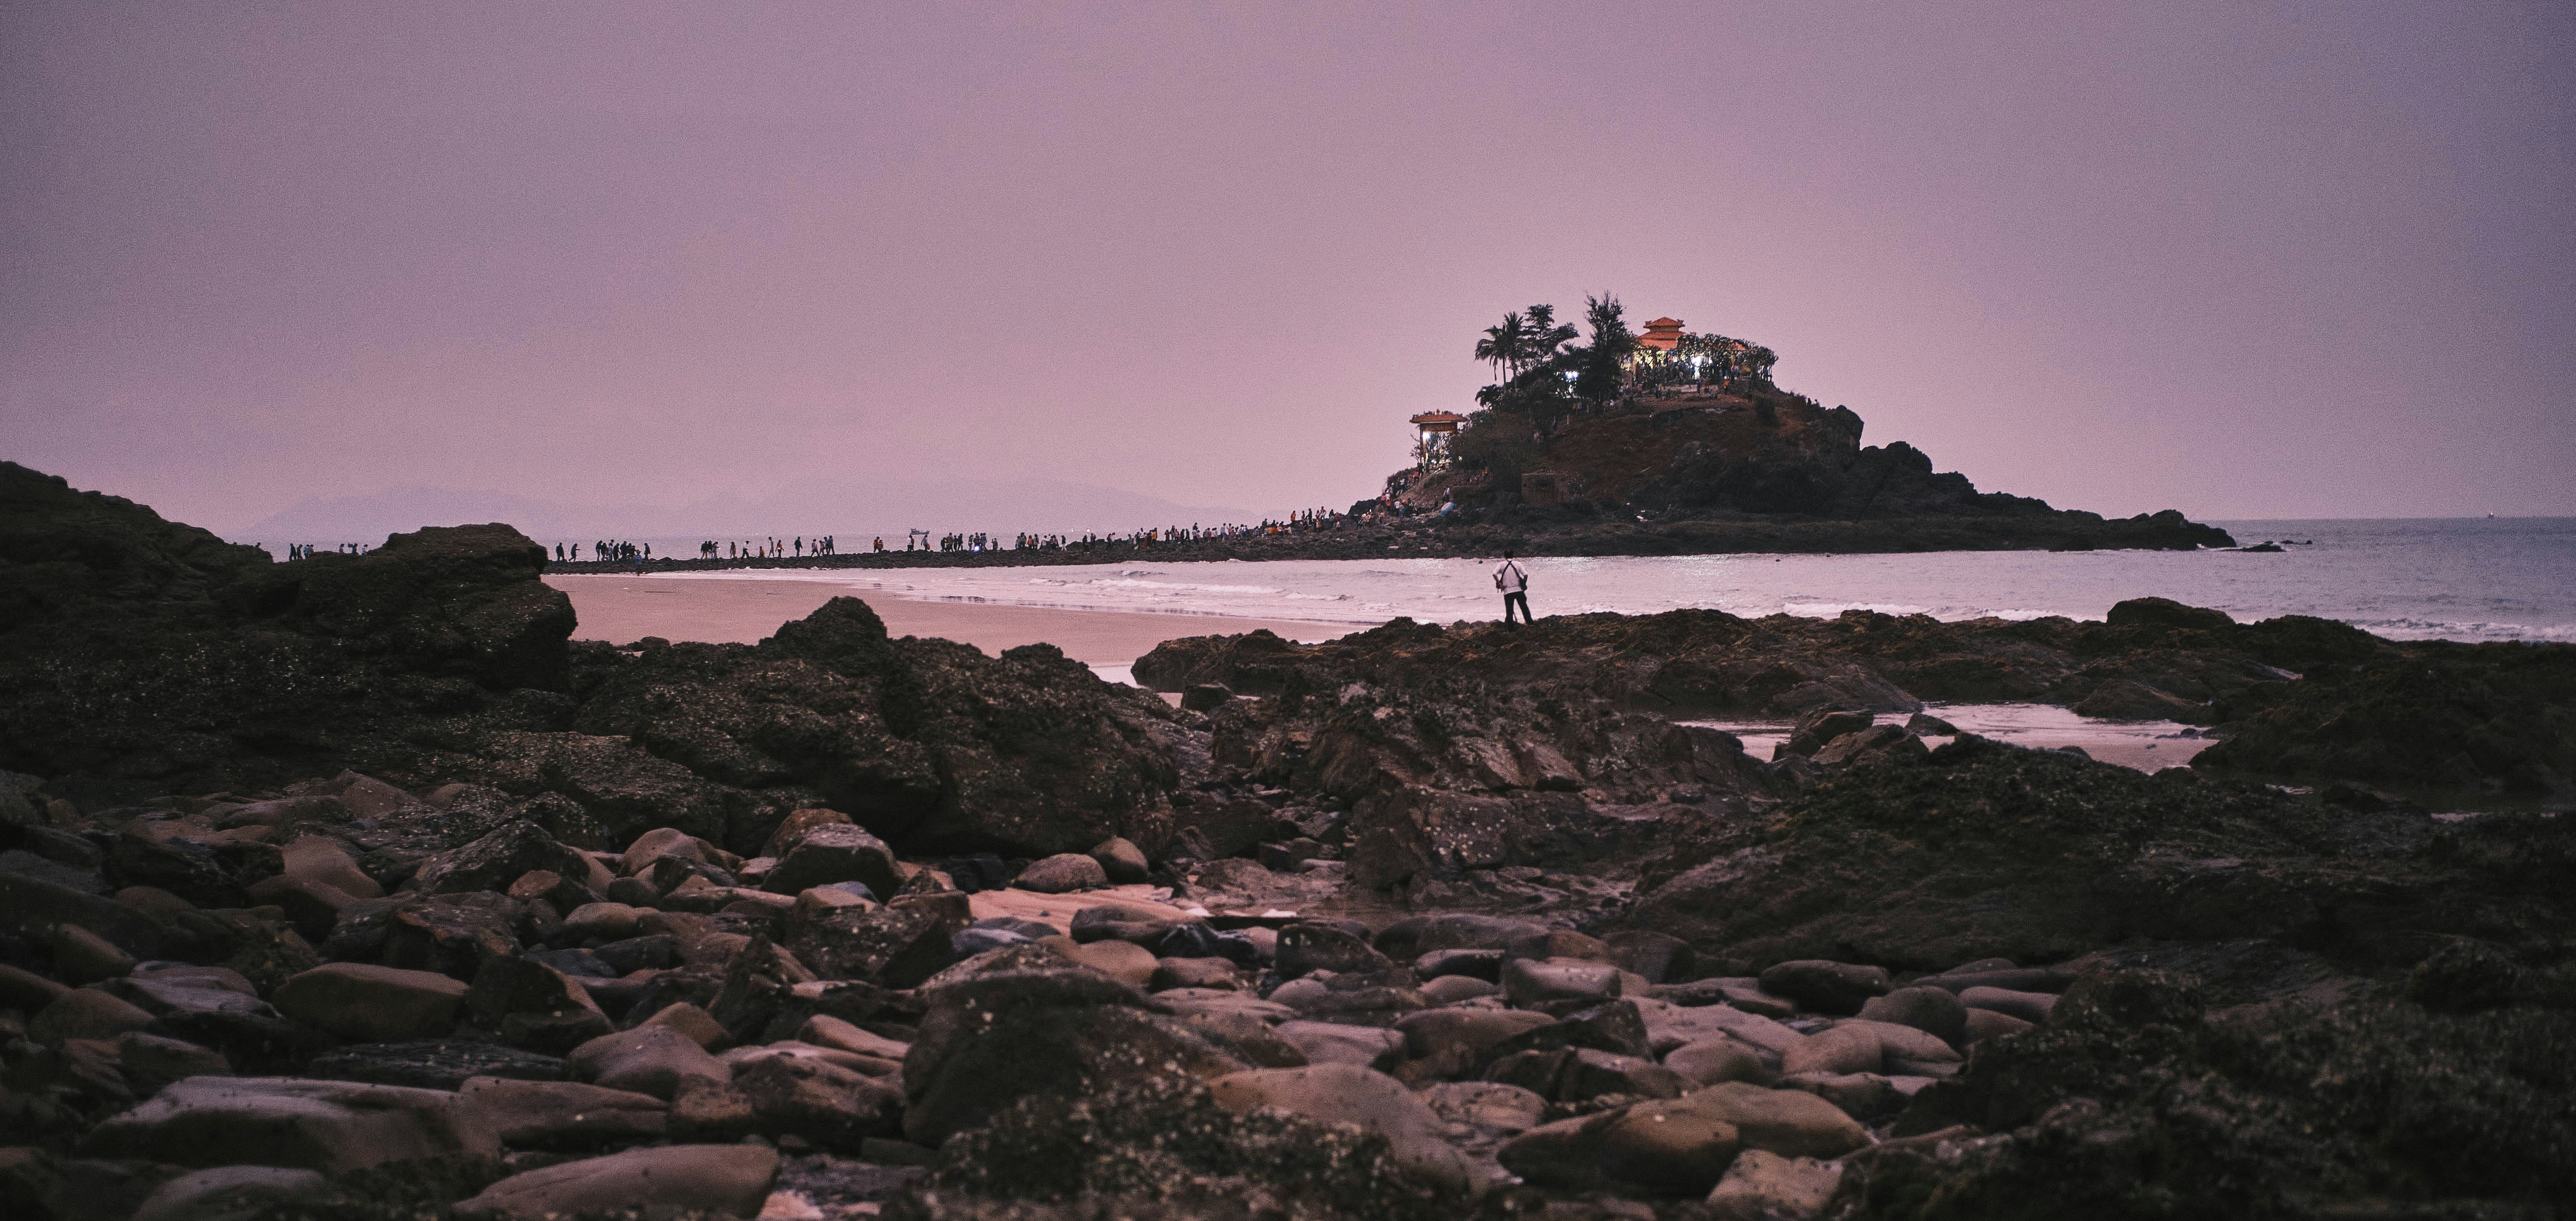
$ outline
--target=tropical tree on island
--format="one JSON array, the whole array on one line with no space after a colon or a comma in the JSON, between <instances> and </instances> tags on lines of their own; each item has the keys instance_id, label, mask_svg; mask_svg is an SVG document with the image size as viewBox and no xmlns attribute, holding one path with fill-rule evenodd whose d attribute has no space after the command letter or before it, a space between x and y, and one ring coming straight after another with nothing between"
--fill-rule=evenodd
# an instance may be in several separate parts
<instances>
[{"instance_id":1,"label":"tropical tree on island","mask_svg":"<svg viewBox=\"0 0 2576 1221\"><path fill-rule=\"evenodd\" d=\"M1624 321L1624 306L1607 291L1599 297L1587 297L1586 320L1591 332L1591 343L1576 351L1578 358L1574 388L1576 396L1598 407L1616 397L1624 380L1626 361L1636 348L1636 338Z\"/></svg>"},{"instance_id":2,"label":"tropical tree on island","mask_svg":"<svg viewBox=\"0 0 2576 1221\"><path fill-rule=\"evenodd\" d=\"M1478 341L1474 350L1475 359L1494 364L1499 382L1507 382L1517 375L1526 357L1530 336L1520 313L1507 313L1499 326L1486 328L1484 339Z\"/></svg>"},{"instance_id":3,"label":"tropical tree on island","mask_svg":"<svg viewBox=\"0 0 2576 1221\"><path fill-rule=\"evenodd\" d=\"M1579 330L1571 324L1560 324L1555 321L1553 305L1537 304L1528 307L1525 347L1525 362L1532 364L1552 363L1560 354L1563 348L1577 336Z\"/></svg>"}]
</instances>

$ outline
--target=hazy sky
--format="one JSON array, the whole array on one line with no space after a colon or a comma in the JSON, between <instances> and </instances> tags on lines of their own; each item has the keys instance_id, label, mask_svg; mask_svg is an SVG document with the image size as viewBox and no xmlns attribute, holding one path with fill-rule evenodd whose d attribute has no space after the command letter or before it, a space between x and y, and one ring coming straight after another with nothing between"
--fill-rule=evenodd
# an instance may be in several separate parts
<instances>
[{"instance_id":1,"label":"hazy sky","mask_svg":"<svg viewBox=\"0 0 2576 1221\"><path fill-rule=\"evenodd\" d=\"M59 4L14 0L0 26L0 453L220 529L314 498L417 485L601 503L679 503L833 478L1047 475L1256 510L1350 503L1403 460L1406 414L1465 404L1486 373L1468 354L1480 328L1535 300L1578 314L1586 291L1775 347L1782 384L1863 414L1871 443L1905 438L1984 486L2119 515L2176 506L2197 517L2576 514L2576 10L2565 4L1187 6Z\"/></svg>"}]
</instances>

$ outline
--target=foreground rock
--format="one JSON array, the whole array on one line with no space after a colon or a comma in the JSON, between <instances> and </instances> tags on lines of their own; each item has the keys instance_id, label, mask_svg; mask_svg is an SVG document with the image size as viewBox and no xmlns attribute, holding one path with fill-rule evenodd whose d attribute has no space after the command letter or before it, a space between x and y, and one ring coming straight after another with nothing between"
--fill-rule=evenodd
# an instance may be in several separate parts
<instances>
[{"instance_id":1,"label":"foreground rock","mask_svg":"<svg viewBox=\"0 0 2576 1221\"><path fill-rule=\"evenodd\" d=\"M1853 958L1922 970L1988 957L2052 962L2134 938L2191 941L2250 936L2337 947L2383 964L2414 962L2443 935L2493 936L2529 921L2562 928L2569 916L2559 895L2489 857L2490 852L2549 851L2566 835L2552 820L2501 818L2449 825L2411 811L2357 812L2175 770L2151 776L2067 756L1961 739L1921 766L1868 771L1785 802L1773 815L1686 839L1649 870L1633 922L1688 938L1710 965L1736 975L1785 959Z\"/></svg>"},{"instance_id":2,"label":"foreground rock","mask_svg":"<svg viewBox=\"0 0 2576 1221\"><path fill-rule=\"evenodd\" d=\"M455 1207L457 1217L477 1221L541 1221L545 1218L649 1207L671 1210L697 1210L725 1216L758 1216L779 1167L775 1149L738 1145L684 1145L641 1149L544 1168L507 1178Z\"/></svg>"}]
</instances>

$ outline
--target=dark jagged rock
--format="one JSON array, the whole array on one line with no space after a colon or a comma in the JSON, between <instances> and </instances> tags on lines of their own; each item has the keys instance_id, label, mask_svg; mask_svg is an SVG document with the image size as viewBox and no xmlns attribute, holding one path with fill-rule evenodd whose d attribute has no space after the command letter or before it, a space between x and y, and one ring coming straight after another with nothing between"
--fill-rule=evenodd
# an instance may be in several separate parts
<instances>
[{"instance_id":1,"label":"dark jagged rock","mask_svg":"<svg viewBox=\"0 0 2576 1221\"><path fill-rule=\"evenodd\" d=\"M1112 1216L1157 1221L1213 1216L1277 1217L1287 1221L1433 1221L1458 1216L1459 1205L1390 1154L1387 1140L1268 1107L1238 1114L1218 1105L1199 1082L1171 1073L1113 1086L1088 1096L1035 1094L1010 1105L985 1127L945 1145L943 1165L930 1179L888 1205L884 1215L903 1221L1065 1221Z\"/></svg>"},{"instance_id":2,"label":"dark jagged rock","mask_svg":"<svg viewBox=\"0 0 2576 1221\"><path fill-rule=\"evenodd\" d=\"M1154 727L1172 716L1162 703L1114 689L1049 645L1023 646L995 659L943 640L887 640L882 624L862 601L841 597L757 646L684 644L626 653L585 652L579 729L629 740L715 784L812 799L769 803L773 819L806 804L842 810L879 835L920 851L1082 851L1114 835L1157 845L1166 833L1164 794L1177 778L1154 743ZM770 828L736 819L726 839L749 852L766 840Z\"/></svg>"},{"instance_id":3,"label":"dark jagged rock","mask_svg":"<svg viewBox=\"0 0 2576 1221\"><path fill-rule=\"evenodd\" d=\"M2297 682L2257 684L2222 699L2217 712L2228 736L2195 760L2195 766L2306 781L2347 780L2431 790L2490 787L2534 795L2576 796L2576 645L2424 641L2353 657L2319 658Z\"/></svg>"},{"instance_id":4,"label":"dark jagged rock","mask_svg":"<svg viewBox=\"0 0 2576 1221\"><path fill-rule=\"evenodd\" d=\"M2100 1217L2409 1215L2544 1217L2576 1192L2576 1126L2563 1102L2576 1087L2565 1051L2576 1039L2576 1013L2522 1008L2470 1016L2441 1016L2402 1002L2364 1001L2329 1010L2289 1007L2234 1021L2205 1021L2191 981L2154 972L2116 972L2079 982L2046 1026L1981 1048L1955 1082L1922 1091L1897 1131L1928 1133L1957 1122L1998 1135L1900 1147L1858 1160L1844 1191L1859 1215L1921 1219L2051 1215Z\"/></svg>"},{"instance_id":5,"label":"dark jagged rock","mask_svg":"<svg viewBox=\"0 0 2576 1221\"><path fill-rule=\"evenodd\" d=\"M1766 818L1716 827L1648 867L1634 924L1682 936L1733 975L1786 959L1835 959L1930 970L1990 956L2045 963L2134 938L2188 940L2265 936L2378 962L2413 962L2437 936L2547 928L2571 915L2536 870L2566 857L2570 833L2558 819L2502 816L2444 825L2419 814L2350 812L2256 786L2198 780L2180 771L2151 776L2054 752L2028 751L1963 737L1916 767L1863 770L1829 780L1782 804Z\"/></svg>"},{"instance_id":6,"label":"dark jagged rock","mask_svg":"<svg viewBox=\"0 0 2576 1221\"><path fill-rule=\"evenodd\" d=\"M1825 709L1913 712L1925 701L2078 703L2113 683L2133 683L2172 698L2171 708L2205 720L2209 700L2296 676L2285 668L2333 656L2369 656L2395 647L2343 625L2291 616L2250 625L2191 626L2127 613L2136 603L2120 603L2109 622L1984 619L1954 622L1853 609L1829 620L1776 615L1750 621L1718 611L1560 616L1517 628L1470 622L1443 628L1400 619L1377 629L1310 646L1262 633L1166 641L1135 664L1138 682L1165 692L1212 680L1271 697L1337 692L1354 682L1413 691L1441 684L1583 695L1673 714L1802 715Z\"/></svg>"},{"instance_id":7,"label":"dark jagged rock","mask_svg":"<svg viewBox=\"0 0 2576 1221\"><path fill-rule=\"evenodd\" d=\"M671 826L753 853L788 810L832 805L907 848L1042 854L1085 850L1116 835L1155 850L1170 833L1164 795L1178 780L1164 747L1175 713L1159 701L1104 682L1048 645L1017 648L998 659L944 640L891 640L864 602L841 598L756 646L570 647L570 601L539 580L545 552L506 525L436 528L395 536L365 555L321 555L285 564L160 519L148 509L10 465L0 469L0 589L0 767L48 777L48 790L102 797L250 787L349 768L423 790L454 780L484 784L500 804L490 825L523 816L562 841L620 844L647 827Z\"/></svg>"},{"instance_id":8,"label":"dark jagged rock","mask_svg":"<svg viewBox=\"0 0 2576 1221\"><path fill-rule=\"evenodd\" d=\"M145 507L64 484L15 464L0 464L0 587L10 591L0 626L0 765L57 778L68 773L100 777L101 785L213 790L419 756L400 730L424 719L528 716L568 682L563 645L574 623L568 598L537 581L543 550L505 525L433 528L393 537L369 555L327 555L279 566L257 549L223 544L204 531L164 522Z\"/></svg>"}]
</instances>

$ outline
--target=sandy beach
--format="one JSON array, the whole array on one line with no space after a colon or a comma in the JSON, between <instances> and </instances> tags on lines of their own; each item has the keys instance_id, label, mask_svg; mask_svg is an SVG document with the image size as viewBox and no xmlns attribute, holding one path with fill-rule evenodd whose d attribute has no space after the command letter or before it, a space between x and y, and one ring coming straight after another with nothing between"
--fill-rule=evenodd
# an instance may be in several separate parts
<instances>
[{"instance_id":1,"label":"sandy beach","mask_svg":"<svg viewBox=\"0 0 2576 1221\"><path fill-rule=\"evenodd\" d=\"M1334 638L1351 630L1337 625L1229 616L1084 611L951 602L910 601L880 596L868 600L894 636L938 637L969 643L990 654L1037 641L1054 644L1074 659L1095 666L1126 666L1164 640L1190 636L1241 633L1263 628L1304 643ZM579 621L574 638L626 643L652 635L676 641L752 643L774 633L780 623L806 616L832 597L852 592L831 584L795 581L701 579L679 580L579 574L546 576L545 582L571 596Z\"/></svg>"}]
</instances>

